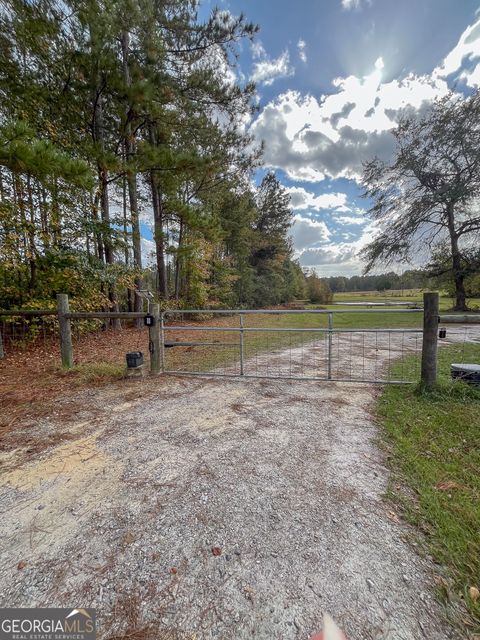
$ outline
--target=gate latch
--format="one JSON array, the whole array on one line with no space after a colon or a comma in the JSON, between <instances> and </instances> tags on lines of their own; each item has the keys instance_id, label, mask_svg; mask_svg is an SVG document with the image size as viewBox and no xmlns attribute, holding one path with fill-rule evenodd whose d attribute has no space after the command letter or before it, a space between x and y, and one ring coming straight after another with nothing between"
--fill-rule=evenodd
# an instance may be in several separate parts
<instances>
[{"instance_id":1,"label":"gate latch","mask_svg":"<svg viewBox=\"0 0 480 640\"><path fill-rule=\"evenodd\" d=\"M144 317L144 325L148 327L151 327L155 325L155 318L154 316L150 314L146 314Z\"/></svg>"}]
</instances>

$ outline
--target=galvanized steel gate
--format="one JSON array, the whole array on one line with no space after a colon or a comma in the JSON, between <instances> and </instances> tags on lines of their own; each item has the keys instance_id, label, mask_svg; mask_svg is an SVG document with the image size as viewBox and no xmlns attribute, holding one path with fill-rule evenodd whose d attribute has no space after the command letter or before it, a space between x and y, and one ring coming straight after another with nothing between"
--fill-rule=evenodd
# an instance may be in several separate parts
<instances>
[{"instance_id":1,"label":"galvanized steel gate","mask_svg":"<svg viewBox=\"0 0 480 640\"><path fill-rule=\"evenodd\" d=\"M419 358L402 358L409 354L420 354L422 346L422 329L411 325L418 324L418 315L423 313L422 309L364 309L355 311L347 310L166 310L161 315L162 370L166 373L180 375L236 376L253 378L288 379L406 384L419 381ZM361 319L363 314L378 314L379 325L386 324L394 318L402 317L405 328L347 328L354 318Z\"/></svg>"}]
</instances>

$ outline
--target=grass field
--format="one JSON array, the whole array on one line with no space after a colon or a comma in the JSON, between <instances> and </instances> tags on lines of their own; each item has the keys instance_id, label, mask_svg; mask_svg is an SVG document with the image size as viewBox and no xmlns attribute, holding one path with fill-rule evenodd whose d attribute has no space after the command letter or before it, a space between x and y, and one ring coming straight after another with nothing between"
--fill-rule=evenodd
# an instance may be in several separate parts
<instances>
[{"instance_id":1,"label":"grass field","mask_svg":"<svg viewBox=\"0 0 480 640\"><path fill-rule=\"evenodd\" d=\"M422 393L412 387L386 387L379 401L378 414L390 444L395 477L390 496L400 503L408 520L424 531L429 552L440 566L437 578L438 592L445 598L464 601L469 614L463 620L471 633L480 633L480 559L480 389L460 383L452 383L449 377L449 364L456 359L458 345L443 347L439 352L439 388L432 393ZM480 345L470 345L473 354L480 362ZM409 493L393 488L397 485L410 487ZM442 573L443 568L447 568L449 580Z\"/></svg>"},{"instance_id":2,"label":"grass field","mask_svg":"<svg viewBox=\"0 0 480 640\"><path fill-rule=\"evenodd\" d=\"M360 291L336 293L334 295L334 301L359 301L363 299L378 302L385 301L391 301L392 299L406 302L411 301L421 301L423 293L422 289L407 289L403 290L371 291L364 292Z\"/></svg>"},{"instance_id":3,"label":"grass field","mask_svg":"<svg viewBox=\"0 0 480 640\"><path fill-rule=\"evenodd\" d=\"M338 293L334 294L334 305L329 305L329 308L341 308L341 302L353 302L357 303L364 302L366 306L370 303L375 303L384 302L388 304L393 302L412 303L422 304L423 296L423 290L417 289L407 289L403 290L390 290L383 292L378 292L374 291L368 292L360 292ZM439 301L441 311L451 310L454 305L454 299L441 293ZM473 310L480 310L480 298L471 298L467 300L469 308Z\"/></svg>"}]
</instances>

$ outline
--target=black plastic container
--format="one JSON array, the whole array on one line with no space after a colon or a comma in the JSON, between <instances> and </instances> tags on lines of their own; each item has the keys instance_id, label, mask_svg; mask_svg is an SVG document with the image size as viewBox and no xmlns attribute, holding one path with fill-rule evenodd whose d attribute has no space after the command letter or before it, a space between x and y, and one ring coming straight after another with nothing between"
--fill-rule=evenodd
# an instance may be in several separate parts
<instances>
[{"instance_id":1,"label":"black plastic container","mask_svg":"<svg viewBox=\"0 0 480 640\"><path fill-rule=\"evenodd\" d=\"M130 352L126 354L127 367L130 368L135 368L144 364L144 362L143 353L139 351L135 352Z\"/></svg>"}]
</instances>

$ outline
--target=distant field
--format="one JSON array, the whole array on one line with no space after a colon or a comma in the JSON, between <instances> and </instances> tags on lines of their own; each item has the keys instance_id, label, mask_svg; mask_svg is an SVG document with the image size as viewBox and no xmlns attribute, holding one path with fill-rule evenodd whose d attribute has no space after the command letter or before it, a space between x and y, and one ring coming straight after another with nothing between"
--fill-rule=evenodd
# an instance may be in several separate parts
<instances>
[{"instance_id":1,"label":"distant field","mask_svg":"<svg viewBox=\"0 0 480 640\"><path fill-rule=\"evenodd\" d=\"M397 289L378 292L379 291L361 291L337 293L334 294L334 301L352 300L359 301L364 299L379 302L385 299L397 298L402 301L417 300L421 300L423 292L421 289L405 289L403 290Z\"/></svg>"},{"instance_id":2,"label":"distant field","mask_svg":"<svg viewBox=\"0 0 480 640\"><path fill-rule=\"evenodd\" d=\"M329 305L328 308L338 308L342 302L365 302L366 307L371 302L380 303L403 302L422 303L423 297L423 290L419 289L406 289L404 290L389 290L385 292L367 291L369 292L347 292L334 294L333 305ZM452 309L454 305L454 299L440 293L440 309L444 311ZM480 298L472 298L468 300L468 304L471 309L480 309Z\"/></svg>"}]
</instances>

